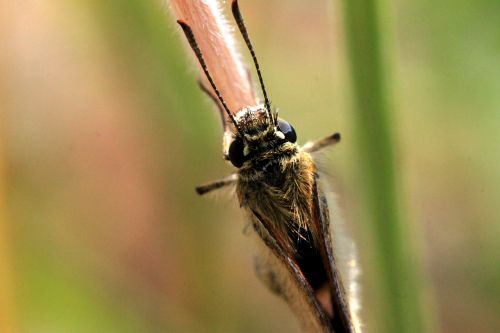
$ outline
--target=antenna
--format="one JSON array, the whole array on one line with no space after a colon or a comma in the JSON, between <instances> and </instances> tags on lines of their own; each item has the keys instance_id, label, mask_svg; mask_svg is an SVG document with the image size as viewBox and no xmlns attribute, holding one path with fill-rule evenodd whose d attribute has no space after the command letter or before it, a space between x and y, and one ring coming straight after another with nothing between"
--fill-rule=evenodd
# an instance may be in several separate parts
<instances>
[{"instance_id":1,"label":"antenna","mask_svg":"<svg viewBox=\"0 0 500 333\"><path fill-rule=\"evenodd\" d=\"M181 20L177 20L177 22L181 27L202 68L217 97L221 103L224 109L234 125L239 135L243 138L245 138L239 127L233 115L230 111L226 103L222 97L213 80L209 72L204 59L195 38L192 30L188 24Z\"/></svg>"},{"instance_id":2,"label":"antenna","mask_svg":"<svg viewBox=\"0 0 500 333\"><path fill-rule=\"evenodd\" d=\"M254 49L249 38L247 30L245 26L243 18L239 9L238 2L237 0L233 0L232 5L232 12L237 24L240 31L251 54L258 76L261 88L263 92L266 111L267 117L273 122L273 118L271 113L270 104L266 91L258 62L256 56Z\"/></svg>"}]
</instances>

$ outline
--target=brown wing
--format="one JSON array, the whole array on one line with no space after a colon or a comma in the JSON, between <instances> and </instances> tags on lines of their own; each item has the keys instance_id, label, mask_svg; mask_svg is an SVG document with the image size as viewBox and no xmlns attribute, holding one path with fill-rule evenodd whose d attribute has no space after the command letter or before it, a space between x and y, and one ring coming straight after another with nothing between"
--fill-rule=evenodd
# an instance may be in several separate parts
<instances>
[{"instance_id":1,"label":"brown wing","mask_svg":"<svg viewBox=\"0 0 500 333\"><path fill-rule=\"evenodd\" d=\"M313 218L311 227L314 233L319 236L317 239L317 245L319 248L319 252L322 258L323 264L328 276L328 280L332 303L333 311L333 315L331 322L335 333L354 333L355 331L350 313L345 291L332 247L332 243L329 224L330 224L329 213L326 199L322 193L318 188L317 178L316 176L313 187L313 195L312 216Z\"/></svg>"},{"instance_id":2,"label":"brown wing","mask_svg":"<svg viewBox=\"0 0 500 333\"><path fill-rule=\"evenodd\" d=\"M326 313L319 303L315 296L314 291L302 272L297 263L291 254L287 253L273 229L273 225L260 215L256 211L252 210L256 222L254 229L267 247L280 262L284 266L296 289L295 295L291 292L284 292L283 296L295 312L299 311L305 307L296 303L301 302L305 303L306 313L297 314L308 322L306 329L312 332L322 332L329 333L334 332L332 324Z\"/></svg>"}]
</instances>

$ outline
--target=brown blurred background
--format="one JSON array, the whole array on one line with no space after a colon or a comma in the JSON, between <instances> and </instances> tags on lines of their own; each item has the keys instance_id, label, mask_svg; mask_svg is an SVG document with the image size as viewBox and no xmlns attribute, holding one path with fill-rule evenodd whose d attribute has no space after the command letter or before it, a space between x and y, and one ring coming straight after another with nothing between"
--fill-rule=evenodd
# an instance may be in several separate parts
<instances>
[{"instance_id":1,"label":"brown blurred background","mask_svg":"<svg viewBox=\"0 0 500 333\"><path fill-rule=\"evenodd\" d=\"M298 327L286 304L266 291L254 276L249 242L243 233L244 223L234 198L221 196L217 199L196 197L194 185L225 175L232 168L221 160L221 127L210 101L196 88L196 73L166 5L152 0L108 1L23 1L0 3L0 331L21 332L298 332ZM397 166L403 180L411 227L423 269L421 278L429 319L440 332L500 332L500 212L498 205L500 194L500 63L499 22L500 4L497 0L461 1L404 0L393 4L395 54L393 60L396 112L394 119L399 157ZM369 308L376 308L377 300L370 297L371 247L355 200L362 185L355 178L349 85L340 1L239 1L260 59L271 98L283 117L293 124L302 143L340 130L344 142L329 153L325 165L333 179L340 206L358 243L363 269L363 317L369 330L377 322Z\"/></svg>"}]
</instances>

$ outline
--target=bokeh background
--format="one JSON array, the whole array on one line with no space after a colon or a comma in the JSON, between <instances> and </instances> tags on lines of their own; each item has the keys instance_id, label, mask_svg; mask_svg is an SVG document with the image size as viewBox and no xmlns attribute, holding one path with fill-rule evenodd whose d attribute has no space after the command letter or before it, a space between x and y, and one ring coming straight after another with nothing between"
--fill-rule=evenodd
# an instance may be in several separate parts
<instances>
[{"instance_id":1,"label":"bokeh background","mask_svg":"<svg viewBox=\"0 0 500 333\"><path fill-rule=\"evenodd\" d=\"M166 4L156 0L102 1L24 1L1 2L0 12L0 332L299 332L297 324L285 304L262 287L253 273L249 239L243 233L245 224L231 195L202 199L193 192L196 184L223 176L232 169L221 159L221 127L210 101L196 88L196 73ZM412 246L421 264L420 284L429 331L452 332L500 332L500 209L500 57L500 4L497 0L459 1L404 0L392 3L394 52L392 60L395 111L392 118L398 152L397 173L402 182ZM325 165L332 178L343 214L358 244L363 270L363 316L368 329L376 327L377 301L370 291L373 266L369 233L364 226L357 199L363 185L356 176L349 75L340 1L239 1L263 68L269 94L282 115L294 125L302 143L340 130L344 142L327 154Z\"/></svg>"}]
</instances>

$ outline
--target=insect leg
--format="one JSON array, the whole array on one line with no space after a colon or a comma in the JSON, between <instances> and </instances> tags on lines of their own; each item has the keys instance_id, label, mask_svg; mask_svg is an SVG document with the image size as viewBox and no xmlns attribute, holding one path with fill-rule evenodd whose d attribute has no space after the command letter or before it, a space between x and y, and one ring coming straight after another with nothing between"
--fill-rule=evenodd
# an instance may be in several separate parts
<instances>
[{"instance_id":1,"label":"insect leg","mask_svg":"<svg viewBox=\"0 0 500 333\"><path fill-rule=\"evenodd\" d=\"M312 153L322 149L328 146L333 145L339 142L341 137L340 133L336 132L329 136L324 138L317 141L306 143L302 148L305 152Z\"/></svg>"},{"instance_id":2,"label":"insect leg","mask_svg":"<svg viewBox=\"0 0 500 333\"><path fill-rule=\"evenodd\" d=\"M209 96L212 101L216 104L219 110L221 117L223 129L225 132L226 128L226 117L225 112L222 105L220 103L216 96L204 85L201 79L198 79L198 85L199 87L205 94Z\"/></svg>"},{"instance_id":3,"label":"insect leg","mask_svg":"<svg viewBox=\"0 0 500 333\"><path fill-rule=\"evenodd\" d=\"M257 275L261 282L265 284L275 295L280 295L286 299L287 295L283 292L281 284L279 283L277 273L270 264L258 256L254 258L254 267Z\"/></svg>"},{"instance_id":4,"label":"insect leg","mask_svg":"<svg viewBox=\"0 0 500 333\"><path fill-rule=\"evenodd\" d=\"M235 184L238 178L237 179L237 174L233 173L228 176L222 179L205 184L200 185L195 188L196 192L200 195L203 195L214 190L216 190L224 187L230 185Z\"/></svg>"}]
</instances>

